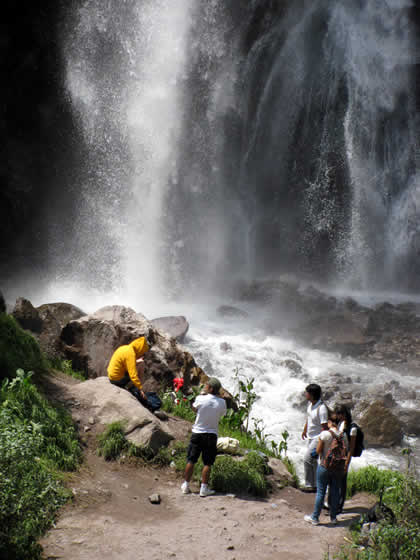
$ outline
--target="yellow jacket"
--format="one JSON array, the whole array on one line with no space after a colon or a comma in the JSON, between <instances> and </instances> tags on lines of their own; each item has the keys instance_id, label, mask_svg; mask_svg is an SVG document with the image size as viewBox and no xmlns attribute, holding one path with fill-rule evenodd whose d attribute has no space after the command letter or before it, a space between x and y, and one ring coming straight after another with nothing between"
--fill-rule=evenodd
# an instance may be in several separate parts
<instances>
[{"instance_id":1,"label":"yellow jacket","mask_svg":"<svg viewBox=\"0 0 420 560\"><path fill-rule=\"evenodd\" d=\"M127 371L133 384L140 390L142 390L142 385L138 377L136 363L136 359L144 355L149 349L146 339L144 337L140 337L131 342L129 345L123 345L118 348L111 357L107 370L109 379L113 381L117 381L123 378Z\"/></svg>"}]
</instances>

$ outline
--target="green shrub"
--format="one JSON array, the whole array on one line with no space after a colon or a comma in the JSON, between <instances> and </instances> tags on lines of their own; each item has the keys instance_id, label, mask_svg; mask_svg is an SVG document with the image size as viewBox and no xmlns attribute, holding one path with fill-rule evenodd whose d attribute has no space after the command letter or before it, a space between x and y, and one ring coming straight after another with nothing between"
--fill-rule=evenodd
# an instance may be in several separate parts
<instances>
[{"instance_id":1,"label":"green shrub","mask_svg":"<svg viewBox=\"0 0 420 560\"><path fill-rule=\"evenodd\" d=\"M266 469L266 462L257 453L251 452L242 461L238 461L228 456L221 456L217 457L211 472L210 483L213 488L217 491L224 492L232 492L245 493L257 496L266 496L268 487L265 477Z\"/></svg>"},{"instance_id":2,"label":"green shrub","mask_svg":"<svg viewBox=\"0 0 420 560\"><path fill-rule=\"evenodd\" d=\"M360 560L413 560L420 559L420 533L418 529L420 522L420 482L411 476L389 470L384 470L369 466L348 474L348 497L359 491L365 491L382 497L383 503L392 509L396 518L394 523L384 520L379 523L377 532L372 536L372 542L363 550L353 552L351 557ZM348 558L347 553L343 552L340 558ZM362 517L359 527L363 521ZM356 542L358 537L356 533Z\"/></svg>"},{"instance_id":3,"label":"green shrub","mask_svg":"<svg viewBox=\"0 0 420 560\"><path fill-rule=\"evenodd\" d=\"M138 458L148 463L161 466L168 465L172 461L172 457L170 451L167 447L160 448L157 453L153 450L144 446L137 446L127 440L124 433L123 423L119 422L115 422L107 426L105 430L98 438L98 454L108 460L117 460L123 453L129 457Z\"/></svg>"},{"instance_id":4,"label":"green shrub","mask_svg":"<svg viewBox=\"0 0 420 560\"><path fill-rule=\"evenodd\" d=\"M46 370L47 365L39 346L35 338L22 329L18 324L13 317L0 312L0 382L6 378L13 378L18 368L22 368L25 370L32 370L38 373Z\"/></svg>"},{"instance_id":5,"label":"green shrub","mask_svg":"<svg viewBox=\"0 0 420 560\"><path fill-rule=\"evenodd\" d=\"M107 426L105 430L98 438L98 454L108 460L114 460L118 458L122 452L128 449L129 444L125 437L122 422L114 422Z\"/></svg>"},{"instance_id":6,"label":"green shrub","mask_svg":"<svg viewBox=\"0 0 420 560\"><path fill-rule=\"evenodd\" d=\"M81 452L77 439L77 435L70 418L63 410L54 409L31 382L31 375L18 370L16 377L11 381L5 380L0 389L0 558L4 558L24 560L38 558L41 550L37 544L38 538L49 528L55 517L57 509L66 502L70 495L60 482L59 470L70 470L76 467L81 457Z\"/></svg>"}]
</instances>

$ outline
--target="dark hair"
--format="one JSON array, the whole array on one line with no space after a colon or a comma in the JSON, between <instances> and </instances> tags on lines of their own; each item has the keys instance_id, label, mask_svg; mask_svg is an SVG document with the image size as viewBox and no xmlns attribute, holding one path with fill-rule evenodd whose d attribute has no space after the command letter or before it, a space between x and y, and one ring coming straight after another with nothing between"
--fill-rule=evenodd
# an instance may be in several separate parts
<instances>
[{"instance_id":1,"label":"dark hair","mask_svg":"<svg viewBox=\"0 0 420 560\"><path fill-rule=\"evenodd\" d=\"M329 422L330 421L337 426L338 424L338 417L336 413L334 412L330 412L328 418Z\"/></svg>"},{"instance_id":2,"label":"dark hair","mask_svg":"<svg viewBox=\"0 0 420 560\"><path fill-rule=\"evenodd\" d=\"M352 422L352 417L351 413L349 409L346 405L340 403L335 406L334 411L337 415L343 415L345 419L346 432L350 432L350 426Z\"/></svg>"},{"instance_id":3,"label":"dark hair","mask_svg":"<svg viewBox=\"0 0 420 560\"><path fill-rule=\"evenodd\" d=\"M321 396L321 388L318 384L312 383L305 388L305 391L311 395L315 401L319 400Z\"/></svg>"}]
</instances>

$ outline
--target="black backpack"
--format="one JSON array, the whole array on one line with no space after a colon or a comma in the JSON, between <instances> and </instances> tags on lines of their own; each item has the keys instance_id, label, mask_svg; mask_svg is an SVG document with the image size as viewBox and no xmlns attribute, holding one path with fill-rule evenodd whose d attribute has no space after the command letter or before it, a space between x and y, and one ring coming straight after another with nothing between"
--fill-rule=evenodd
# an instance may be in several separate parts
<instances>
[{"instance_id":1,"label":"black backpack","mask_svg":"<svg viewBox=\"0 0 420 560\"><path fill-rule=\"evenodd\" d=\"M364 448L364 434L361 428L357 423L353 422L350 425L350 432L352 428L356 428L357 430L355 448L353 454L354 457L359 457L362 455Z\"/></svg>"}]
</instances>

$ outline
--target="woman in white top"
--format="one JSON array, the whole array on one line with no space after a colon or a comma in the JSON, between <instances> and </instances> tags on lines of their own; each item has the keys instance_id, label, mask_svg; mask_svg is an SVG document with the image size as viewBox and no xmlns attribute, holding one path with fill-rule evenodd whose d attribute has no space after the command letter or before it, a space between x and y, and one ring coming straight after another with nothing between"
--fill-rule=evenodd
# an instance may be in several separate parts
<instances>
[{"instance_id":1,"label":"woman in white top","mask_svg":"<svg viewBox=\"0 0 420 560\"><path fill-rule=\"evenodd\" d=\"M344 449L341 448L345 457L347 456L348 442L346 434L341 434L338 429L338 421L336 413L332 413L328 419L328 430L324 430L319 436L316 450L320 460L317 471L317 492L313 514L304 516L305 521L309 522L315 525L319 525L319 518L328 485L330 488L331 501L330 510L330 518L333 525L337 524L337 513L339 504L341 483L344 473L344 467L345 460L344 456L339 469L333 470L327 467L325 462L334 437L339 441L343 441Z\"/></svg>"},{"instance_id":2,"label":"woman in white top","mask_svg":"<svg viewBox=\"0 0 420 560\"><path fill-rule=\"evenodd\" d=\"M347 488L347 476L350 463L355 449L357 433L357 427L352 426L352 416L350 410L344 404L337 404L334 410L337 415L339 423L338 429L341 433L345 433L349 441L349 446L345 466L345 474L342 480L340 491L340 496L338 513L342 512L346 496Z\"/></svg>"}]
</instances>

